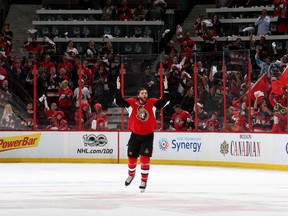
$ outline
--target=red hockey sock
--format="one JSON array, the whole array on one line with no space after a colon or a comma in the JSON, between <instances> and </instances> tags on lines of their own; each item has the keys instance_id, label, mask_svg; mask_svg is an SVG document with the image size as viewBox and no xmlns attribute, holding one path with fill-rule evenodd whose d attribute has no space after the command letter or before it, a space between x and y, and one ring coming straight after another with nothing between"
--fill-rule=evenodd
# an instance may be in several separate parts
<instances>
[{"instance_id":1,"label":"red hockey sock","mask_svg":"<svg viewBox=\"0 0 288 216\"><path fill-rule=\"evenodd\" d=\"M137 158L129 157L128 158L128 175L130 176L134 176L135 174L137 163Z\"/></svg>"},{"instance_id":2,"label":"red hockey sock","mask_svg":"<svg viewBox=\"0 0 288 216\"><path fill-rule=\"evenodd\" d=\"M140 158L141 168L141 181L146 182L147 182L149 173L150 165L150 157L146 156L142 156L141 154Z\"/></svg>"}]
</instances>

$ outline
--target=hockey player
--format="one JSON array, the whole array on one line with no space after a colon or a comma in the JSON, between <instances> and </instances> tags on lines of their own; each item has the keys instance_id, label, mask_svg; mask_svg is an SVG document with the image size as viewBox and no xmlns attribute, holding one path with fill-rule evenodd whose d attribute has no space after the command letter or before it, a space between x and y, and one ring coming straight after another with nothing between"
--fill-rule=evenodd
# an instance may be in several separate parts
<instances>
[{"instance_id":1,"label":"hockey player","mask_svg":"<svg viewBox=\"0 0 288 216\"><path fill-rule=\"evenodd\" d=\"M165 76L164 83L164 97L159 99L153 98L148 98L148 94L146 88L140 88L138 91L138 98L130 98L124 99L120 91L121 84L120 83L120 79L118 76L117 81L116 104L121 107L125 107L129 113L128 129L132 131L130 138L128 142L128 148L127 152L128 158L128 177L125 182L126 187L130 184L134 178L137 164L138 157L140 156L141 170L141 183L139 187L142 193L144 192L147 185L148 176L150 167L150 158L152 155L154 135L154 131L157 127L156 118L156 108L161 108L165 106L169 101L168 82Z\"/></svg>"}]
</instances>

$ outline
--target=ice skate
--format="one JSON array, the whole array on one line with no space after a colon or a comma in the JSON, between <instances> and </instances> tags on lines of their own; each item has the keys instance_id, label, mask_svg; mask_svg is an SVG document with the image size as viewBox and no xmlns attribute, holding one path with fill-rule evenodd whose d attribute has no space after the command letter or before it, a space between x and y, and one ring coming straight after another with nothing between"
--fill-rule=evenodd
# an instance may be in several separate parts
<instances>
[{"instance_id":1,"label":"ice skate","mask_svg":"<svg viewBox=\"0 0 288 216\"><path fill-rule=\"evenodd\" d=\"M134 178L134 176L128 176L125 182L125 186L129 186L130 185Z\"/></svg>"},{"instance_id":2,"label":"ice skate","mask_svg":"<svg viewBox=\"0 0 288 216\"><path fill-rule=\"evenodd\" d=\"M142 193L145 192L146 186L147 186L147 182L144 182L142 181L139 187L140 189L141 194Z\"/></svg>"}]
</instances>

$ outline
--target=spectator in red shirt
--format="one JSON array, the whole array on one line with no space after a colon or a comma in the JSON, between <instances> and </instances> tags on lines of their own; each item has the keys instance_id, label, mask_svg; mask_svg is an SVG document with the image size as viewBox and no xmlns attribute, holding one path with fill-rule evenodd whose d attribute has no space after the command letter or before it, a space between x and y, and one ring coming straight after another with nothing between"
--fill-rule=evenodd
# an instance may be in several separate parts
<instances>
[{"instance_id":1,"label":"spectator in red shirt","mask_svg":"<svg viewBox=\"0 0 288 216\"><path fill-rule=\"evenodd\" d=\"M206 121L206 124L205 129L209 131L219 131L220 129L220 123L217 118L218 117L218 113L217 112L213 112L215 113L212 113L211 118Z\"/></svg>"},{"instance_id":2,"label":"spectator in red shirt","mask_svg":"<svg viewBox=\"0 0 288 216\"><path fill-rule=\"evenodd\" d=\"M64 112L60 111L56 111L54 114L50 124L47 128L49 130L69 130L67 121L64 118Z\"/></svg>"},{"instance_id":3,"label":"spectator in red shirt","mask_svg":"<svg viewBox=\"0 0 288 216\"><path fill-rule=\"evenodd\" d=\"M97 122L96 130L101 131L103 131L108 130L107 121L103 118L98 118L96 124Z\"/></svg>"},{"instance_id":4,"label":"spectator in red shirt","mask_svg":"<svg viewBox=\"0 0 288 216\"><path fill-rule=\"evenodd\" d=\"M71 62L69 62L66 56L63 56L62 58L62 62L59 63L57 67L57 71L59 71L63 68L64 68L69 79L71 78L71 71L73 68L73 66Z\"/></svg>"},{"instance_id":5,"label":"spectator in red shirt","mask_svg":"<svg viewBox=\"0 0 288 216\"><path fill-rule=\"evenodd\" d=\"M52 61L51 63L51 59L50 55L46 54L48 55L45 55L45 57L44 62L43 60L40 64L44 67L44 71L47 73L48 72L50 67L55 67L55 65Z\"/></svg>"},{"instance_id":6,"label":"spectator in red shirt","mask_svg":"<svg viewBox=\"0 0 288 216\"><path fill-rule=\"evenodd\" d=\"M187 41L187 46L192 49L193 49L193 48L196 43L191 37L190 39L190 33L191 32L187 31L183 34L183 37L182 35L178 35L177 38L181 45L182 45L184 41Z\"/></svg>"},{"instance_id":7,"label":"spectator in red shirt","mask_svg":"<svg viewBox=\"0 0 288 216\"><path fill-rule=\"evenodd\" d=\"M245 101L243 101L240 106L240 109L234 112L233 118L235 119L235 123L232 129L232 131L237 132L243 132L248 130L247 126L248 116L248 112L247 105Z\"/></svg>"},{"instance_id":8,"label":"spectator in red shirt","mask_svg":"<svg viewBox=\"0 0 288 216\"><path fill-rule=\"evenodd\" d=\"M73 100L72 102L73 96L73 91L69 88L68 84L68 80L64 80L63 82L62 80L61 86L58 92L59 97L59 101L58 103L60 108L63 109L67 110L72 108L73 104Z\"/></svg>"},{"instance_id":9,"label":"spectator in red shirt","mask_svg":"<svg viewBox=\"0 0 288 216\"><path fill-rule=\"evenodd\" d=\"M274 17L280 16L282 12L283 9L286 9L286 4L287 6L286 0L274 0L272 4L272 7L274 7L273 14Z\"/></svg>"},{"instance_id":10,"label":"spectator in red shirt","mask_svg":"<svg viewBox=\"0 0 288 216\"><path fill-rule=\"evenodd\" d=\"M46 116L49 121L53 116L54 114L58 109L58 107L56 103L51 103L51 107L50 109L47 103L47 101L48 100L44 99L45 109L44 108Z\"/></svg>"},{"instance_id":11,"label":"spectator in red shirt","mask_svg":"<svg viewBox=\"0 0 288 216\"><path fill-rule=\"evenodd\" d=\"M121 5L116 9L116 13L118 18L118 20L123 21L130 21L132 18L132 11L130 7L128 6L127 5L127 0L122 0L121 3Z\"/></svg>"},{"instance_id":12,"label":"spectator in red shirt","mask_svg":"<svg viewBox=\"0 0 288 216\"><path fill-rule=\"evenodd\" d=\"M31 43L30 41L29 43L28 41L24 43L24 46L29 53L29 56L34 59L38 59L42 51L42 46L37 42L37 38L38 37L34 36L33 35Z\"/></svg>"},{"instance_id":13,"label":"spectator in red shirt","mask_svg":"<svg viewBox=\"0 0 288 216\"><path fill-rule=\"evenodd\" d=\"M88 102L84 102L82 103L81 104L81 110L77 109L74 114L74 120L76 127L78 127L80 122L78 121L81 121L82 125L82 129L86 129L87 130L91 128L91 119L90 104ZM82 117L80 120L80 112L82 112Z\"/></svg>"},{"instance_id":14,"label":"spectator in red shirt","mask_svg":"<svg viewBox=\"0 0 288 216\"><path fill-rule=\"evenodd\" d=\"M174 107L175 112L173 114L170 121L170 125L169 129L171 130L180 131L190 131L193 129L192 126L192 118L190 114L187 111L183 110L181 105L180 104L176 104Z\"/></svg>"},{"instance_id":15,"label":"spectator in red shirt","mask_svg":"<svg viewBox=\"0 0 288 216\"><path fill-rule=\"evenodd\" d=\"M102 105L100 103L96 103L94 106L95 112L93 114L93 119L103 118L106 120L107 119L107 115L102 109Z\"/></svg>"},{"instance_id":16,"label":"spectator in red shirt","mask_svg":"<svg viewBox=\"0 0 288 216\"><path fill-rule=\"evenodd\" d=\"M255 120L253 123L253 131L256 132L266 132L271 131L272 127L273 117L273 112L268 108L267 99L265 98L256 97L255 101L254 102L254 106L251 114ZM261 106L258 106L258 102L259 104Z\"/></svg>"},{"instance_id":17,"label":"spectator in red shirt","mask_svg":"<svg viewBox=\"0 0 288 216\"><path fill-rule=\"evenodd\" d=\"M69 88L68 84L68 80L63 80L61 84L60 88L58 92L59 98L59 102L58 100L59 107L64 113L68 122L72 122L73 114L74 113L71 113L73 109L73 91Z\"/></svg>"},{"instance_id":18,"label":"spectator in red shirt","mask_svg":"<svg viewBox=\"0 0 288 216\"><path fill-rule=\"evenodd\" d=\"M190 63L190 61L192 58L193 51L192 48L189 47L187 41L183 41L180 52L179 53L179 58L180 62L185 56L186 58L185 63L186 65Z\"/></svg>"},{"instance_id":19,"label":"spectator in red shirt","mask_svg":"<svg viewBox=\"0 0 288 216\"><path fill-rule=\"evenodd\" d=\"M4 41L4 36L2 35L0 35L0 58L8 59L6 58L9 56L10 52L8 44Z\"/></svg>"},{"instance_id":20,"label":"spectator in red shirt","mask_svg":"<svg viewBox=\"0 0 288 216\"><path fill-rule=\"evenodd\" d=\"M84 86L88 88L91 92L92 91L91 87L93 75L92 71L88 66L88 62L87 60L83 60L82 67L83 65L82 69L83 73L82 76L83 81L84 79Z\"/></svg>"},{"instance_id":21,"label":"spectator in red shirt","mask_svg":"<svg viewBox=\"0 0 288 216\"><path fill-rule=\"evenodd\" d=\"M287 10L285 9L283 9L278 17L277 22L277 34L286 34L288 31L288 23Z\"/></svg>"}]
</instances>

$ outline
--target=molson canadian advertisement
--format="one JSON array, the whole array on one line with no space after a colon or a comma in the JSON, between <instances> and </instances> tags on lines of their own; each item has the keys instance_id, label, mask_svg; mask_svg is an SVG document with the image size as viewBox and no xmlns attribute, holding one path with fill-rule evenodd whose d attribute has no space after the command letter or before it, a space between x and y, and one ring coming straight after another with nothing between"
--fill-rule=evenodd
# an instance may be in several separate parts
<instances>
[{"instance_id":1,"label":"molson canadian advertisement","mask_svg":"<svg viewBox=\"0 0 288 216\"><path fill-rule=\"evenodd\" d=\"M211 145L213 155L217 161L230 162L228 161L239 162L243 162L266 163L272 163L274 155L273 152L274 151L273 146L273 135L263 134L254 134L230 133L228 134L223 134L222 136L216 135L214 137L214 145Z\"/></svg>"}]
</instances>

